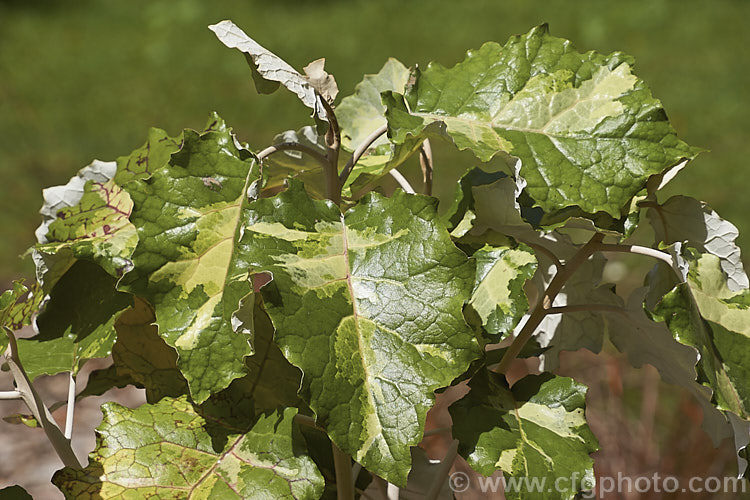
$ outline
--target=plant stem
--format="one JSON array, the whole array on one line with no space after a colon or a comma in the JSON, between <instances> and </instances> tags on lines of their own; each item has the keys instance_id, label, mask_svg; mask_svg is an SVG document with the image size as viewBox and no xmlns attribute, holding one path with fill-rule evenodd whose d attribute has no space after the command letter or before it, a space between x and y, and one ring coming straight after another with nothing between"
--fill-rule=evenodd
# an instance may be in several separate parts
<instances>
[{"instance_id":1,"label":"plant stem","mask_svg":"<svg viewBox=\"0 0 750 500\"><path fill-rule=\"evenodd\" d=\"M335 443L331 442L333 454L337 492L337 500L354 500L354 482L352 476L352 466L351 457L338 448Z\"/></svg>"},{"instance_id":2,"label":"plant stem","mask_svg":"<svg viewBox=\"0 0 750 500\"><path fill-rule=\"evenodd\" d=\"M76 387L76 381L72 371L71 371L69 375L68 402L67 400L65 431L64 434L67 439L70 440L72 436L75 407Z\"/></svg>"},{"instance_id":3,"label":"plant stem","mask_svg":"<svg viewBox=\"0 0 750 500\"><path fill-rule=\"evenodd\" d=\"M325 429L317 424L315 421L315 419L309 416L300 414L296 414L294 418L299 425L303 425L320 431L325 432Z\"/></svg>"},{"instance_id":4,"label":"plant stem","mask_svg":"<svg viewBox=\"0 0 750 500\"><path fill-rule=\"evenodd\" d=\"M22 393L18 391L0 391L0 400L11 400L22 399Z\"/></svg>"},{"instance_id":5,"label":"plant stem","mask_svg":"<svg viewBox=\"0 0 750 500\"><path fill-rule=\"evenodd\" d=\"M342 186L345 184L355 164L377 139L387 132L387 125L383 125L374 131L358 145L352 156L347 162L339 177L340 182Z\"/></svg>"},{"instance_id":6,"label":"plant stem","mask_svg":"<svg viewBox=\"0 0 750 500\"><path fill-rule=\"evenodd\" d=\"M550 309L557 295L567 281L574 273L599 247L604 236L602 233L596 233L584 246L580 248L570 261L560 267L546 289L541 299L537 304L516 338L513 341L499 363L495 370L500 373L506 373L509 366L516 358Z\"/></svg>"},{"instance_id":7,"label":"plant stem","mask_svg":"<svg viewBox=\"0 0 750 500\"><path fill-rule=\"evenodd\" d=\"M434 435L451 432L452 428L450 427L439 427L441 428L436 428L425 431L423 435L424 437L428 437Z\"/></svg>"},{"instance_id":8,"label":"plant stem","mask_svg":"<svg viewBox=\"0 0 750 500\"><path fill-rule=\"evenodd\" d=\"M423 174L423 193L427 195L432 195L433 177L433 156L431 146L429 139L425 139L420 148L420 164Z\"/></svg>"},{"instance_id":9,"label":"plant stem","mask_svg":"<svg viewBox=\"0 0 750 500\"><path fill-rule=\"evenodd\" d=\"M457 455L458 440L453 440L453 441L433 478L433 482L429 490L425 496L425 500L436 500L438 497L444 485L455 460Z\"/></svg>"},{"instance_id":10,"label":"plant stem","mask_svg":"<svg viewBox=\"0 0 750 500\"><path fill-rule=\"evenodd\" d=\"M400 494L400 488L397 486L393 484L388 482L386 492L387 490L387 496L388 500L399 500Z\"/></svg>"},{"instance_id":11,"label":"plant stem","mask_svg":"<svg viewBox=\"0 0 750 500\"><path fill-rule=\"evenodd\" d=\"M547 314L559 314L592 311L610 312L627 315L627 311L622 307L603 304L578 304L574 305L569 305L547 308Z\"/></svg>"},{"instance_id":12,"label":"plant stem","mask_svg":"<svg viewBox=\"0 0 750 500\"><path fill-rule=\"evenodd\" d=\"M71 447L70 441L64 436L33 386L22 366L18 353L16 340L12 331L8 327L3 327L9 339L10 356L6 356L10 369L23 400L29 408L46 435L58 455L65 466L80 470L82 467Z\"/></svg>"},{"instance_id":13,"label":"plant stem","mask_svg":"<svg viewBox=\"0 0 750 500\"><path fill-rule=\"evenodd\" d=\"M327 161L323 168L326 181L326 197L339 205L341 200L341 188L343 184L339 181L338 170L338 160L341 143L340 130L335 114L331 105L326 98L318 94L318 97L326 111L326 115L329 126L325 137L327 149L327 153L326 157Z\"/></svg>"},{"instance_id":14,"label":"plant stem","mask_svg":"<svg viewBox=\"0 0 750 500\"><path fill-rule=\"evenodd\" d=\"M292 150L301 152L309 155L314 158L323 165L328 165L328 160L324 155L310 147L302 144L291 142L287 142L269 146L256 155L261 161L273 154L280 151L287 151Z\"/></svg>"},{"instance_id":15,"label":"plant stem","mask_svg":"<svg viewBox=\"0 0 750 500\"><path fill-rule=\"evenodd\" d=\"M405 192L411 194L415 194L415 191L408 181L398 170L394 168L389 171L390 175L394 178Z\"/></svg>"},{"instance_id":16,"label":"plant stem","mask_svg":"<svg viewBox=\"0 0 750 500\"><path fill-rule=\"evenodd\" d=\"M600 244L598 250L604 252L620 252L637 254L649 256L663 261L672 267L674 267L674 259L668 253L648 247L636 245L610 244Z\"/></svg>"}]
</instances>

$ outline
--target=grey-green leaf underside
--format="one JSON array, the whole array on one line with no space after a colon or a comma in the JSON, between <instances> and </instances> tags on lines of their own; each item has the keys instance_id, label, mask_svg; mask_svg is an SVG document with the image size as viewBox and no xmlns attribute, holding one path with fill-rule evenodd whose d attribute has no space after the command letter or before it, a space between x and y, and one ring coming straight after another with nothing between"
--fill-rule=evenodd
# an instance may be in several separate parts
<instances>
[{"instance_id":1,"label":"grey-green leaf underside","mask_svg":"<svg viewBox=\"0 0 750 500\"><path fill-rule=\"evenodd\" d=\"M227 19L209 27L223 44L230 48L236 48L246 55L248 62L253 70L253 76L258 92L263 93L273 93L281 84L299 97L303 104L314 111L315 116L326 119L326 111L317 96L315 86L308 77L304 76L279 57L263 47L232 22Z\"/></svg>"}]
</instances>

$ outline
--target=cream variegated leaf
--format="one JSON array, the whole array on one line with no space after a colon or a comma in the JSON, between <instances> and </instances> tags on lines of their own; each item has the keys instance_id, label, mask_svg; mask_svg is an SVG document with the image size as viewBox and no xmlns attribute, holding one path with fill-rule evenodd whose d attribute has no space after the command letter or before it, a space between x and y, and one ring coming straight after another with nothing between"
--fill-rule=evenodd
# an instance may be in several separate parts
<instances>
[{"instance_id":1,"label":"cream variegated leaf","mask_svg":"<svg viewBox=\"0 0 750 500\"><path fill-rule=\"evenodd\" d=\"M239 148L231 132L221 121L201 133L185 130L183 148L171 157L169 163L154 171L148 179L135 180L125 186L135 205L130 219L138 231L139 243L133 255L136 271L129 275L120 288L147 299L154 307L160 336L179 353L178 366L188 382L193 400L200 402L246 373L244 358L252 353L249 335L233 319L243 300L253 292L246 262L236 248L245 221L248 189L259 177L259 170L253 154Z\"/></svg>"},{"instance_id":2,"label":"cream variegated leaf","mask_svg":"<svg viewBox=\"0 0 750 500\"><path fill-rule=\"evenodd\" d=\"M551 36L546 26L540 26L521 36L512 37L504 46L491 42L474 51L469 51L464 61L449 69L434 63L416 74L415 83L403 95L384 93L390 137L395 144L404 144L416 138L447 135L459 149L471 149L479 159L486 161L502 151L521 159L520 175L527 181L526 191L539 207L551 214L569 207L577 207L589 214L603 211L618 219L623 208L633 196L644 188L648 178L698 153L678 139L659 102L641 80L632 74L633 59L619 52L606 56L594 52L578 53L569 41Z\"/></svg>"},{"instance_id":3,"label":"cream variegated leaf","mask_svg":"<svg viewBox=\"0 0 750 500\"><path fill-rule=\"evenodd\" d=\"M405 485L410 463L409 447L421 441L426 412L434 402L433 392L462 374L479 354L478 344L462 315L462 304L468 300L474 278L474 265L451 242L447 231L437 220L434 199L398 192L390 199L370 194L343 215L330 201L313 201L299 183L293 181L288 190L274 198L252 202L240 246L254 270L272 274L273 280L262 289L265 305L276 329L275 338L286 358L303 372L302 394L333 441L363 466L395 484Z\"/></svg>"}]
</instances>

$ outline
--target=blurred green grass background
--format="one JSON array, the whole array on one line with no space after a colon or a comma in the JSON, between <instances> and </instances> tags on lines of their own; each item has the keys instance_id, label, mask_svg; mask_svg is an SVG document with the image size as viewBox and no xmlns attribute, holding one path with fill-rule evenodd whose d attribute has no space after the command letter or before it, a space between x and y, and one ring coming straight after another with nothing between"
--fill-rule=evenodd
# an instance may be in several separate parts
<instances>
[{"instance_id":1,"label":"blurred green grass background","mask_svg":"<svg viewBox=\"0 0 750 500\"><path fill-rule=\"evenodd\" d=\"M636 56L636 71L663 102L676 129L688 143L710 149L678 176L670 190L708 200L717 211L750 235L747 159L750 148L750 59L747 55L749 2L742 0L651 0L608 2L597 0L560 1L472 0L291 1L109 0L0 0L0 195L0 282L31 271L29 263L22 265L16 257L32 244L43 187L62 183L93 159L112 160L143 143L149 126L159 126L173 133L202 126L209 111L216 110L231 124L241 139L260 149L279 131L306 124L309 113L291 95L282 91L270 96L256 96L247 66L240 55L223 47L205 26L230 17L255 39L299 68L315 58L327 57L327 69L337 77L342 97L350 93L363 74L376 72L390 55L409 65L435 60L450 66L463 58L465 51L492 39L501 42L542 22L549 22L553 34L573 40L579 50L624 51ZM460 174L454 154L442 158L437 154L436 194L452 193L452 182Z\"/></svg>"}]
</instances>

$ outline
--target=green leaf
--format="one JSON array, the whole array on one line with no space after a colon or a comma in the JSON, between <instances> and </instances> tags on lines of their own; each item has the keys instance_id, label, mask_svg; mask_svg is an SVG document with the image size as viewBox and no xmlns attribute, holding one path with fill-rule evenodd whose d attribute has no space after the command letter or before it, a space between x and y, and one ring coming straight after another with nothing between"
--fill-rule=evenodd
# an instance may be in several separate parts
<instances>
[{"instance_id":1,"label":"green leaf","mask_svg":"<svg viewBox=\"0 0 750 500\"><path fill-rule=\"evenodd\" d=\"M433 391L449 384L479 355L478 345L460 311L473 285L474 266L450 241L447 231L437 222L434 199L397 192L389 199L372 193L344 215L329 201L313 201L298 182L292 182L288 190L273 199L261 199L251 204L252 215L241 242L254 269L272 273L274 280L262 289L266 308L276 328L276 340L288 360L304 372L302 393L333 441L360 464L394 484L405 485L410 463L409 447L421 441L426 411L434 404Z\"/></svg>"},{"instance_id":2,"label":"green leaf","mask_svg":"<svg viewBox=\"0 0 750 500\"><path fill-rule=\"evenodd\" d=\"M242 230L248 190L259 177L258 165L248 151L238 148L230 130L222 124L202 133L185 130L183 148L172 156L168 164L154 171L149 179L130 182L125 187L135 202L131 220L138 230L139 243L132 257L137 269L122 288L146 299L155 307L159 335L179 353L178 365L188 382L193 399L200 403L211 394L227 387L232 380L245 374L244 358L253 352L244 329L238 334L232 320L244 298L252 294L252 284L248 279L247 264L235 249Z\"/></svg>"},{"instance_id":3,"label":"green leaf","mask_svg":"<svg viewBox=\"0 0 750 500\"><path fill-rule=\"evenodd\" d=\"M258 92L264 94L272 93L282 85L297 95L304 105L312 109L316 117L326 121L326 112L316 93L315 74L311 82L310 76L304 76L279 57L260 45L232 22L227 19L209 27L223 44L230 48L235 48L244 53L253 72L253 78ZM335 92L331 95L335 97Z\"/></svg>"},{"instance_id":4,"label":"green leaf","mask_svg":"<svg viewBox=\"0 0 750 500\"><path fill-rule=\"evenodd\" d=\"M128 156L118 158L117 162L102 162L97 160L83 169L65 185L45 189L43 193L45 202L41 210L44 221L36 232L38 243L34 248L33 257L37 267L37 277L48 292L62 275L78 260L83 259L94 261L114 277L120 278L133 268L131 258L138 240L136 230L129 220L133 204L129 194L123 190L123 186L132 180L148 178L153 170L164 165L172 154L180 149L183 137L170 138L163 130L152 128L149 133L147 142Z\"/></svg>"},{"instance_id":5,"label":"green leaf","mask_svg":"<svg viewBox=\"0 0 750 500\"><path fill-rule=\"evenodd\" d=\"M410 77L410 70L396 59L390 58L377 74L365 75L362 82L356 85L354 94L344 98L335 110L341 129L342 148L346 151L352 152L380 127L386 124L385 109L380 96L382 92L391 91L403 94ZM413 139L395 147L384 134L370 146L354 167L344 187L345 194L355 195L368 184L373 182L403 162L421 146L423 140Z\"/></svg>"},{"instance_id":6,"label":"green leaf","mask_svg":"<svg viewBox=\"0 0 750 500\"><path fill-rule=\"evenodd\" d=\"M255 410L262 411L271 410L281 406L295 406L299 408L305 407L297 394L301 384L302 374L298 369L289 363L274 340L274 327L267 313L262 309L260 297L258 295L254 312L254 339L255 353L247 359L248 375L242 380L246 379L250 388L247 392L253 397Z\"/></svg>"},{"instance_id":7,"label":"green leaf","mask_svg":"<svg viewBox=\"0 0 750 500\"><path fill-rule=\"evenodd\" d=\"M722 270L728 277L727 286L731 291L736 292L750 287L750 283L743 267L740 248L736 245L735 241L739 235L737 228L731 223L723 219L705 203L689 197L679 195L671 197L665 204L648 203L644 206L650 207L649 216L658 240L668 244L683 242L703 253L708 253L719 256Z\"/></svg>"},{"instance_id":8,"label":"green leaf","mask_svg":"<svg viewBox=\"0 0 750 500\"><path fill-rule=\"evenodd\" d=\"M12 284L12 288L3 292L0 296L0 327L6 327L13 331L17 330L25 326L30 324L34 313L36 313L44 296L38 284L34 283L31 287L24 286L24 280L15 280ZM4 333L0 337L0 354L4 352L4 348L7 344L1 342L8 342Z\"/></svg>"},{"instance_id":9,"label":"green leaf","mask_svg":"<svg viewBox=\"0 0 750 500\"><path fill-rule=\"evenodd\" d=\"M104 419L97 431L97 448L91 453L89 465L84 470L62 469L54 475L53 482L70 498L180 498L192 499L259 498L318 499L323 491L323 479L312 460L307 456L303 439L293 420L297 410L292 408L279 412L260 416L249 431L239 431L226 423L224 414L212 414L212 424L226 427L229 433L227 443L220 449L214 449L209 420L201 415L183 397L178 399L166 398L154 405L146 404L134 410L112 403L103 404Z\"/></svg>"},{"instance_id":10,"label":"green leaf","mask_svg":"<svg viewBox=\"0 0 750 500\"><path fill-rule=\"evenodd\" d=\"M701 382L713 390L713 404L729 418L737 446L740 475L744 474L747 464L743 449L748 443L750 428L750 368L747 361L750 354L750 290L732 291L729 286L730 280L722 265L722 260L717 256L688 250L684 255L689 265L686 283L679 284L656 305L654 313L667 324L675 339L681 343L696 348L699 354L698 369ZM720 419L711 435L715 442L731 432Z\"/></svg>"},{"instance_id":11,"label":"green leaf","mask_svg":"<svg viewBox=\"0 0 750 500\"><path fill-rule=\"evenodd\" d=\"M128 155L117 158L117 172L114 177L114 182L121 187L133 180L146 179L156 170L167 164L172 154L180 150L183 142L183 136L170 137L164 130L157 128L150 128L145 144ZM218 126L221 119L214 113L209 118L207 129Z\"/></svg>"},{"instance_id":12,"label":"green leaf","mask_svg":"<svg viewBox=\"0 0 750 500\"><path fill-rule=\"evenodd\" d=\"M540 297L558 271L548 254L552 254L564 262L570 260L580 247L566 231L580 238L581 231L585 236L580 243L587 241L596 229L589 221L571 220L566 226L550 231L536 231L521 215L522 208L516 199L519 195L523 184L501 172L489 173L475 168L466 174L459 182L454 202L444 217L453 229L452 235L465 245L475 246L477 242L492 241L507 236L534 248L539 265L531 281L536 291L534 303ZM601 312L584 310L572 313L547 315L535 331L535 339L545 351L540 357L545 370L554 370L558 365L559 352L573 351L583 348L599 353L603 344L605 325ZM560 306L597 303L616 306L621 305L622 301L615 293L611 285L601 283L606 259L600 254L596 254L583 264L564 285L552 306ZM518 293L515 300L525 300Z\"/></svg>"},{"instance_id":13,"label":"green leaf","mask_svg":"<svg viewBox=\"0 0 750 500\"><path fill-rule=\"evenodd\" d=\"M512 248L486 246L472 254L477 263L475 284L469 304L478 314L482 321L482 325L489 335L492 342L499 342L503 336L512 332L529 306L523 287L527 279L531 278L537 267L537 261L532 251L526 247Z\"/></svg>"},{"instance_id":14,"label":"green leaf","mask_svg":"<svg viewBox=\"0 0 750 500\"><path fill-rule=\"evenodd\" d=\"M486 371L475 376L469 384L471 392L449 407L453 423L453 435L459 442L458 451L477 472L489 477L495 470L502 470L507 479L518 478L516 490L508 480L505 493L507 499L536 498L573 500L579 491L592 490L595 484L593 464L590 454L598 449L597 441L586 423L584 414L586 388L572 379L548 374L527 376L509 389L502 375ZM560 482L558 491L546 490L547 495L535 496L533 492L524 489L525 484L520 479L527 478L544 478L548 485L555 483L557 478L571 478L566 482Z\"/></svg>"},{"instance_id":15,"label":"green leaf","mask_svg":"<svg viewBox=\"0 0 750 500\"><path fill-rule=\"evenodd\" d=\"M141 299L137 298L133 306L122 314L115 324L117 339L112 350L113 364L117 377L112 381L126 380L139 387L145 388L147 400L151 404L166 396L178 397L188 392L187 382L177 367L177 352L167 344L158 334L153 309Z\"/></svg>"},{"instance_id":16,"label":"green leaf","mask_svg":"<svg viewBox=\"0 0 750 500\"><path fill-rule=\"evenodd\" d=\"M116 280L97 265L89 261L82 260L76 262L51 290L48 302L36 322L39 333L34 337L18 340L19 357L31 381L43 374L52 375L64 372L71 372L75 375L86 360L109 356L116 337L114 324L119 315L132 304L133 298L128 294L115 291Z\"/></svg>"},{"instance_id":17,"label":"green leaf","mask_svg":"<svg viewBox=\"0 0 750 500\"><path fill-rule=\"evenodd\" d=\"M718 408L733 412L743 418L750 418L750 367L747 362L750 351L750 289L732 293L728 286L728 279L721 267L720 258L710 254L700 254L689 257L690 267L687 283L679 285L661 300L654 312L664 318L675 336L681 343L695 347L700 353L700 368L710 386L715 392Z\"/></svg>"},{"instance_id":18,"label":"green leaf","mask_svg":"<svg viewBox=\"0 0 750 500\"><path fill-rule=\"evenodd\" d=\"M137 383L131 378L118 375L118 367L113 364L106 368L95 370L91 372L88 378L86 386L76 396L76 401L91 396L100 396L114 388L123 388L129 385L137 386Z\"/></svg>"},{"instance_id":19,"label":"green leaf","mask_svg":"<svg viewBox=\"0 0 750 500\"><path fill-rule=\"evenodd\" d=\"M416 80L403 97L394 93L384 94L391 140L399 145L416 137L449 136L459 149L471 149L480 160L487 161L500 151L521 159L521 175L527 182L527 192L545 212L552 213L570 206L576 206L589 213L604 211L617 218L630 199L644 187L649 177L698 153L676 137L660 103L640 79L632 74L632 59L619 52L606 56L594 52L578 53L567 40L550 36L544 24L521 36L512 37L504 46L490 42L475 51L469 51L464 61L449 69L434 63L416 74Z\"/></svg>"},{"instance_id":20,"label":"green leaf","mask_svg":"<svg viewBox=\"0 0 750 500\"><path fill-rule=\"evenodd\" d=\"M25 499L33 500L33 497L25 490L21 487L16 485L0 489L0 500L27 500Z\"/></svg>"},{"instance_id":21,"label":"green leaf","mask_svg":"<svg viewBox=\"0 0 750 500\"><path fill-rule=\"evenodd\" d=\"M628 361L633 367L640 368L645 364L649 364L656 368L664 382L682 387L692 394L703 409L704 418L702 426L717 445L725 438L729 436L731 431L723 414L717 410L711 402L712 395L710 390L697 381L696 364L701 357L694 347L682 341L680 337L674 338L667 325L658 316L652 320L645 312L644 301L648 289L644 287L632 292L625 307L620 311L604 314L608 336L616 348L627 356Z\"/></svg>"},{"instance_id":22,"label":"green leaf","mask_svg":"<svg viewBox=\"0 0 750 500\"><path fill-rule=\"evenodd\" d=\"M65 185L48 188L43 191L45 203L41 210L44 220L36 232L38 243L34 248L33 256L37 269L37 278L48 293L64 273L78 260L84 259L94 261L113 276L119 278L133 268L131 257L138 239L135 229L129 221L132 205L131 197L112 180L117 171L117 164L96 161L83 169Z\"/></svg>"}]
</instances>

